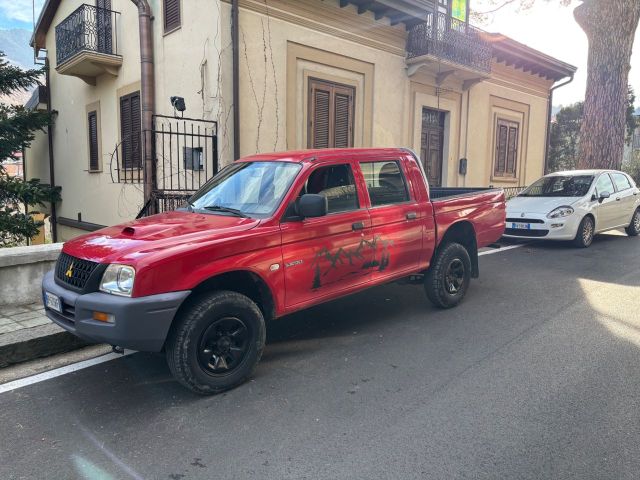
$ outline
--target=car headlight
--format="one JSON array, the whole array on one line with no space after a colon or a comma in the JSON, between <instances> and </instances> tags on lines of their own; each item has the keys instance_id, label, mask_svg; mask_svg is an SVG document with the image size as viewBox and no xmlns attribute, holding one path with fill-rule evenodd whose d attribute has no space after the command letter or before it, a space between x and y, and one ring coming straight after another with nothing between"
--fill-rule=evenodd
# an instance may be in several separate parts
<instances>
[{"instance_id":1,"label":"car headlight","mask_svg":"<svg viewBox=\"0 0 640 480\"><path fill-rule=\"evenodd\" d=\"M547 216L547 218L556 218L565 217L570 215L574 213L574 209L572 207L568 206L561 206L551 211Z\"/></svg>"},{"instance_id":2,"label":"car headlight","mask_svg":"<svg viewBox=\"0 0 640 480\"><path fill-rule=\"evenodd\" d=\"M99 289L104 292L116 295L131 297L133 289L135 276L135 269L130 266L115 264L110 264L103 274Z\"/></svg>"}]
</instances>

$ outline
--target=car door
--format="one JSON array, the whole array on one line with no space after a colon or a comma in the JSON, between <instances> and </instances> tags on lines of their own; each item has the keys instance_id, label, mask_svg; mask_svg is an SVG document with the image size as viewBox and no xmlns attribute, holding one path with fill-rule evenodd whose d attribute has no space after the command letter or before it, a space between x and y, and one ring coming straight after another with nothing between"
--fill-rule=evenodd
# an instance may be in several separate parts
<instances>
[{"instance_id":1,"label":"car door","mask_svg":"<svg viewBox=\"0 0 640 480\"><path fill-rule=\"evenodd\" d=\"M374 263L372 271L372 280L394 276L404 272L415 272L420 265L423 239L423 213L410 187L402 160L391 158L384 160L376 159L359 161L359 167L367 189L374 241Z\"/></svg>"},{"instance_id":2,"label":"car door","mask_svg":"<svg viewBox=\"0 0 640 480\"><path fill-rule=\"evenodd\" d=\"M285 305L289 307L313 303L321 299L355 287L370 280L369 265L373 257L373 250L369 244L372 239L370 215L364 204L364 196L356 186L353 163L349 161L319 164L308 173L299 196L306 193L324 195L328 200L328 214L322 217L302 219L284 220L280 225L283 242L283 259L286 288Z\"/></svg>"},{"instance_id":3,"label":"car door","mask_svg":"<svg viewBox=\"0 0 640 480\"><path fill-rule=\"evenodd\" d=\"M615 226L627 226L630 222L632 215L634 211L637 197L630 181L625 174L618 172L611 172L610 174L616 189L615 198L617 204Z\"/></svg>"},{"instance_id":4,"label":"car door","mask_svg":"<svg viewBox=\"0 0 640 480\"><path fill-rule=\"evenodd\" d=\"M615 227L617 219L616 216L618 207L615 198L615 188L612 180L609 174L605 172L600 174L596 182L594 194L596 199L594 200L595 204L594 208L596 219L596 231L602 231L607 230ZM603 193L609 193L609 198L606 198L601 201L599 199Z\"/></svg>"}]
</instances>

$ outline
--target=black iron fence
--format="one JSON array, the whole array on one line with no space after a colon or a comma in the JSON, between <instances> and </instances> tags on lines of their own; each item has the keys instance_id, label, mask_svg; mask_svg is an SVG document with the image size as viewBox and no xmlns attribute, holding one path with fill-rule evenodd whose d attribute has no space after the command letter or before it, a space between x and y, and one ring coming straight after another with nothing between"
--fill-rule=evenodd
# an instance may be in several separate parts
<instances>
[{"instance_id":1,"label":"black iron fence","mask_svg":"<svg viewBox=\"0 0 640 480\"><path fill-rule=\"evenodd\" d=\"M490 43L482 37L482 31L462 21L443 13L436 13L434 22L434 13L430 12L423 23L418 24L409 29L407 41L407 58L412 58L424 55L432 55L486 73L491 72L491 60L492 52Z\"/></svg>"},{"instance_id":2,"label":"black iron fence","mask_svg":"<svg viewBox=\"0 0 640 480\"><path fill-rule=\"evenodd\" d=\"M62 64L82 51L88 51L113 55L118 55L117 30L117 23L120 13L115 11L90 5L83 4L57 25L55 29L56 43L56 56L57 66Z\"/></svg>"},{"instance_id":3,"label":"black iron fence","mask_svg":"<svg viewBox=\"0 0 640 480\"><path fill-rule=\"evenodd\" d=\"M507 200L514 197L527 188L526 186L520 186L516 187L509 187L503 188L503 189L505 193L505 197Z\"/></svg>"}]
</instances>

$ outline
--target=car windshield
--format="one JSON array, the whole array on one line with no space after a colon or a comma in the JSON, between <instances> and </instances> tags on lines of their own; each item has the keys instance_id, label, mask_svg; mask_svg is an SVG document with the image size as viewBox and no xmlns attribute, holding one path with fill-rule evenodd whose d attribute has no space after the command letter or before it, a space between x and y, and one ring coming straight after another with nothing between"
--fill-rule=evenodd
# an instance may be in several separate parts
<instances>
[{"instance_id":1,"label":"car windshield","mask_svg":"<svg viewBox=\"0 0 640 480\"><path fill-rule=\"evenodd\" d=\"M592 175L578 175L574 176L566 175L555 175L541 178L520 194L519 196L530 197L581 197L587 194L594 178Z\"/></svg>"},{"instance_id":2,"label":"car windshield","mask_svg":"<svg viewBox=\"0 0 640 480\"><path fill-rule=\"evenodd\" d=\"M191 197L189 201L191 208L200 212L247 217L264 218L269 216L277 209L291 184L301 168L299 164L287 162L238 162L227 166Z\"/></svg>"}]
</instances>

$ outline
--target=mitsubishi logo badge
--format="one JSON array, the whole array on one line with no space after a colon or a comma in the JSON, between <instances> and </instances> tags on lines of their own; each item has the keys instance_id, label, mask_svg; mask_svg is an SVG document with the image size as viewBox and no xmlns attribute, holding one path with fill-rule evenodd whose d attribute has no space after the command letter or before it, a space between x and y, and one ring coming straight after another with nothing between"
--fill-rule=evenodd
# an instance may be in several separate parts
<instances>
[{"instance_id":1,"label":"mitsubishi logo badge","mask_svg":"<svg viewBox=\"0 0 640 480\"><path fill-rule=\"evenodd\" d=\"M66 272L65 275L67 278L72 278L73 274L73 269L74 265L73 262L72 262Z\"/></svg>"}]
</instances>

